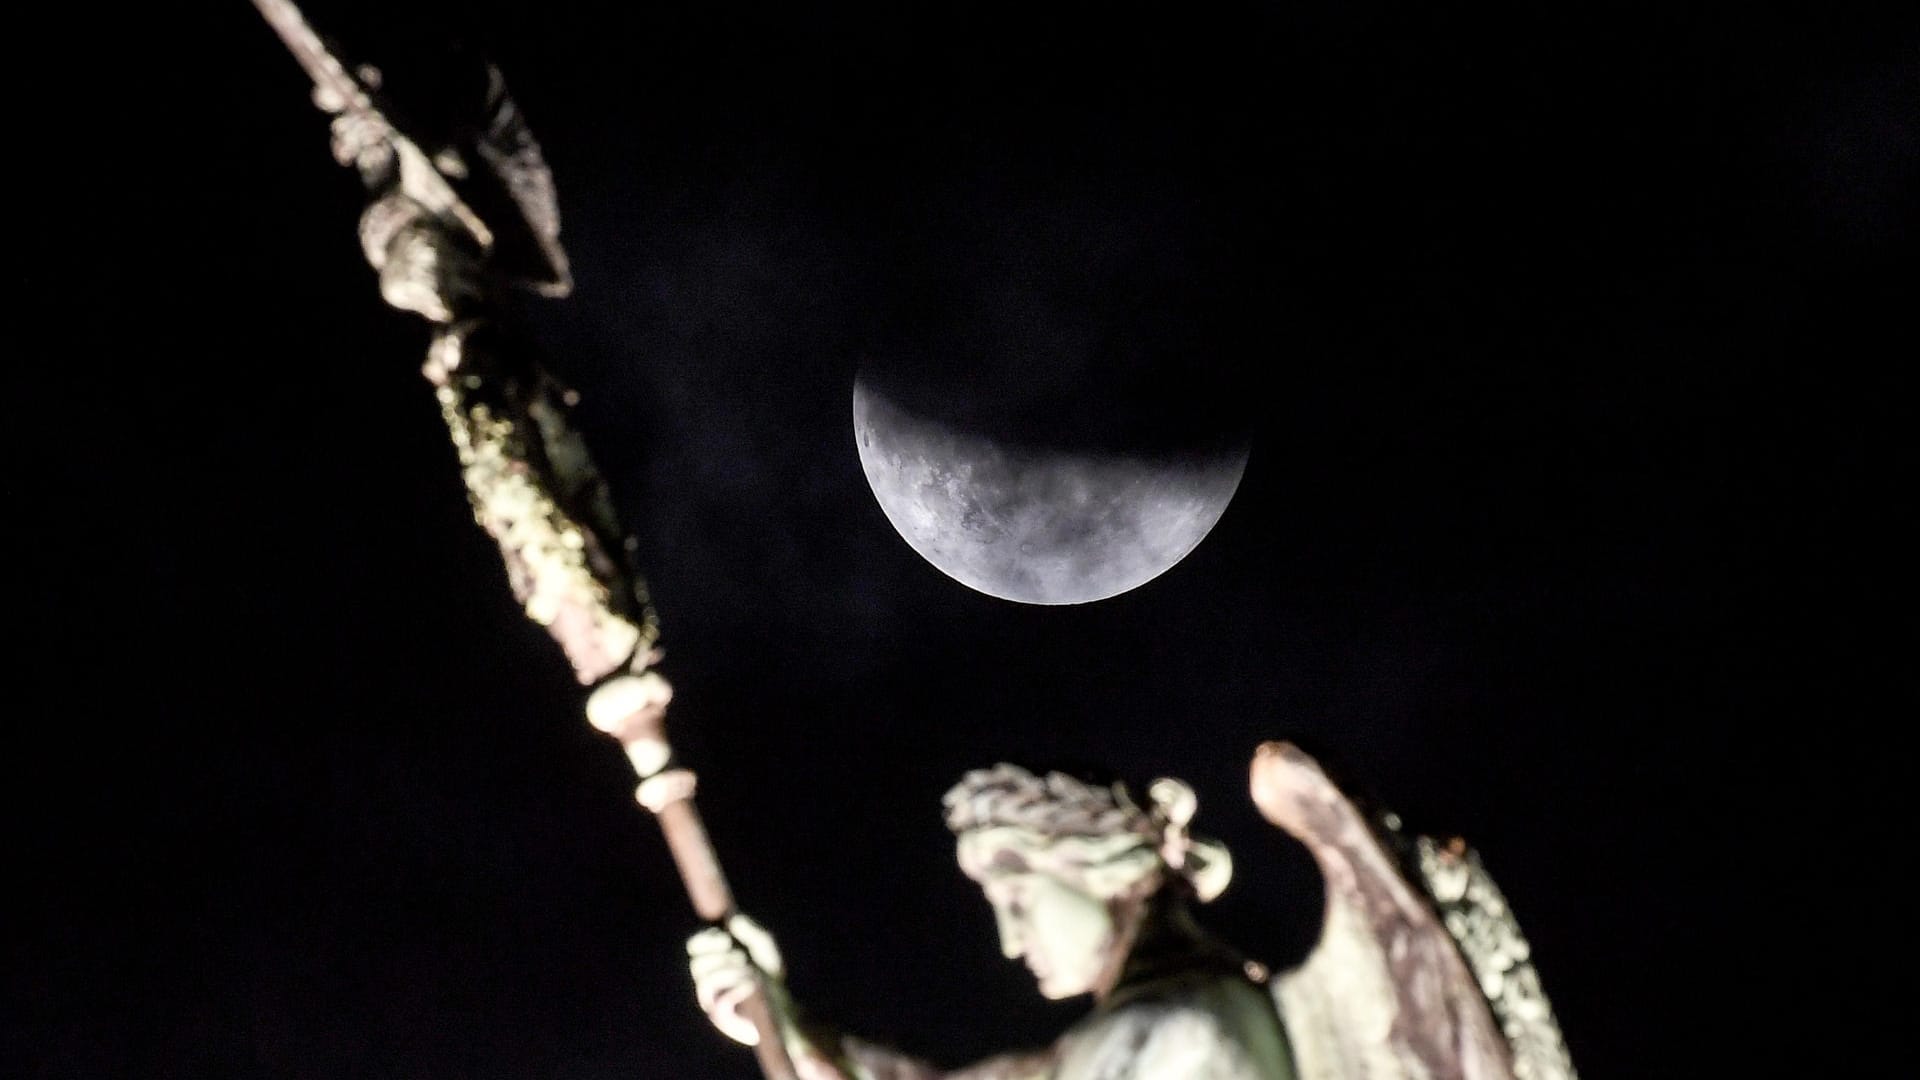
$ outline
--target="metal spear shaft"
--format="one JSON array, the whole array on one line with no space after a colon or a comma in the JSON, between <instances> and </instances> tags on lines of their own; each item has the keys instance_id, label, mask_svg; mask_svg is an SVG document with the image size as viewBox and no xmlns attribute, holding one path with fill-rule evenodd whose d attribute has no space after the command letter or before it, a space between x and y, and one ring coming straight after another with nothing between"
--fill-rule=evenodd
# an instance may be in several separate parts
<instances>
[{"instance_id":1,"label":"metal spear shaft","mask_svg":"<svg viewBox=\"0 0 1920 1080\"><path fill-rule=\"evenodd\" d=\"M671 685L656 672L648 670L636 675L621 675L600 685L588 699L587 713L590 724L620 741L640 781L635 799L656 816L695 912L705 921L724 926L739 910L693 800L697 778L691 770L677 765L664 730L665 713L672 696ZM763 1071L771 1080L788 1080L796 1075L764 988L759 989L738 1007L759 1033L755 1051Z\"/></svg>"},{"instance_id":2,"label":"metal spear shaft","mask_svg":"<svg viewBox=\"0 0 1920 1080\"><path fill-rule=\"evenodd\" d=\"M323 42L291 0L251 0L314 83L316 102L329 112L380 115L372 95ZM395 131L388 142L413 194L432 210L459 224L483 250L491 249L495 240L491 228L463 201L415 142Z\"/></svg>"}]
</instances>

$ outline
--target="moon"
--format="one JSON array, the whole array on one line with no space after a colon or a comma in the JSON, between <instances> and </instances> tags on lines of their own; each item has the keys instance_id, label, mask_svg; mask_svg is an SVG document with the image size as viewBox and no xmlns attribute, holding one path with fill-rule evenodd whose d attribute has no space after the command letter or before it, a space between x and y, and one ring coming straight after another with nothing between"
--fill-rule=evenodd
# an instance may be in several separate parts
<instances>
[{"instance_id":1,"label":"moon","mask_svg":"<svg viewBox=\"0 0 1920 1080\"><path fill-rule=\"evenodd\" d=\"M903 407L863 377L855 380L852 409L857 448L867 480L886 517L911 548L944 574L977 591L1009 601L1040 605L1082 604L1117 596L1160 576L1191 552L1213 529L1237 490L1250 454L1247 439L1178 452L1032 446L989 437Z\"/></svg>"}]
</instances>

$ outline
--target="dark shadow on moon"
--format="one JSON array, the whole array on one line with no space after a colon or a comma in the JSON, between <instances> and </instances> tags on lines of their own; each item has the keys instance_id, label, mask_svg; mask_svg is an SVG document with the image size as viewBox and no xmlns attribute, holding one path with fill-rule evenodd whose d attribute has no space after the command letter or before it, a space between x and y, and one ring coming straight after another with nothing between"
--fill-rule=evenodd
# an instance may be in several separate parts
<instances>
[{"instance_id":1,"label":"dark shadow on moon","mask_svg":"<svg viewBox=\"0 0 1920 1080\"><path fill-rule=\"evenodd\" d=\"M1168 571L1207 537L1236 492L1248 460L1250 441L1240 434L1169 451L1076 450L1029 446L972 432L904 408L864 379L857 379L852 397L856 445L866 477L887 518L912 549L948 576L977 591L1010 601L1046 605L1084 604L1127 592Z\"/></svg>"}]
</instances>

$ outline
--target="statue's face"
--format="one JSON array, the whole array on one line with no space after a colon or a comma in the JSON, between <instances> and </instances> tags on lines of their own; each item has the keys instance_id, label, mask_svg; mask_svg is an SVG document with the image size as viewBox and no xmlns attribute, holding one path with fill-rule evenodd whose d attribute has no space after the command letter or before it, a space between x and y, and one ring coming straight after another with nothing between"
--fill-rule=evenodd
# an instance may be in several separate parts
<instances>
[{"instance_id":1,"label":"statue's face","mask_svg":"<svg viewBox=\"0 0 1920 1080\"><path fill-rule=\"evenodd\" d=\"M979 880L994 909L1003 952L1009 959L1022 958L1035 977L1044 997L1059 1000L1094 991L1109 968L1117 937L1116 922L1107 903L1045 873L1018 868L1018 859L1012 859L1008 869L991 871Z\"/></svg>"}]
</instances>

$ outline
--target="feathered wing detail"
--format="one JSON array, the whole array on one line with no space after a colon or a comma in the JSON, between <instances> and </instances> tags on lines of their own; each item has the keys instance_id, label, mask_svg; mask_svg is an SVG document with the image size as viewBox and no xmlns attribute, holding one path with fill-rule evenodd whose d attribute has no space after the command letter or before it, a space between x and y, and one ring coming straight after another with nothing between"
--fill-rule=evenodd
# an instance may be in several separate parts
<instances>
[{"instance_id":1,"label":"feathered wing detail","mask_svg":"<svg viewBox=\"0 0 1920 1080\"><path fill-rule=\"evenodd\" d=\"M544 295L560 297L569 295L573 283L568 257L560 241L559 209L553 178L539 144L513 98L508 94L502 74L490 62L487 66L488 89L484 107L485 118L474 146L490 174L495 177L516 210L522 227L525 250L515 252L527 282Z\"/></svg>"},{"instance_id":2,"label":"feathered wing detail","mask_svg":"<svg viewBox=\"0 0 1920 1080\"><path fill-rule=\"evenodd\" d=\"M1477 852L1459 841L1443 844L1422 835L1414 842L1418 876L1442 921L1473 972L1510 1049L1512 1071L1516 1080L1577 1080L1561 1031L1531 960L1531 948L1503 894L1483 867Z\"/></svg>"},{"instance_id":3,"label":"feathered wing detail","mask_svg":"<svg viewBox=\"0 0 1920 1080\"><path fill-rule=\"evenodd\" d=\"M1399 837L1393 820L1373 821L1341 792L1310 756L1288 742L1260 746L1252 766L1252 795L1264 817L1302 842L1312 854L1325 880L1326 914L1320 939L1301 965L1273 977L1271 988L1288 1034L1300 1080L1570 1080L1575 1076L1511 915L1479 864L1461 845L1443 847L1421 838L1418 857Z\"/></svg>"}]
</instances>

